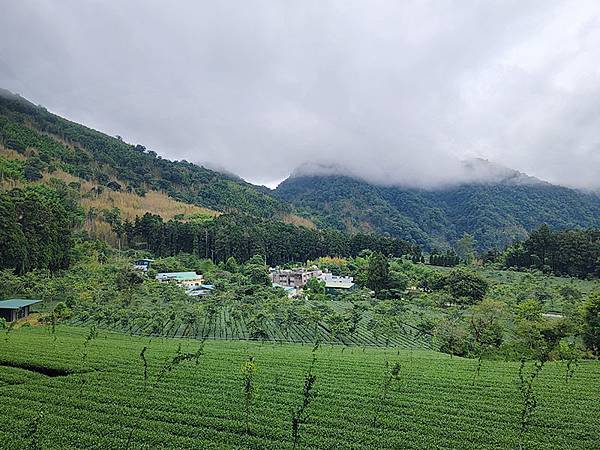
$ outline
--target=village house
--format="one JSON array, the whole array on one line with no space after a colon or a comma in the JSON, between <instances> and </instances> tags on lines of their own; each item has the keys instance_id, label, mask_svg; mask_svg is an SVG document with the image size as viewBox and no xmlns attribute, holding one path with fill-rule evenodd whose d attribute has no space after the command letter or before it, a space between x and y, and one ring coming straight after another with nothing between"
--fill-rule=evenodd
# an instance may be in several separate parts
<instances>
[{"instance_id":1,"label":"village house","mask_svg":"<svg viewBox=\"0 0 600 450\"><path fill-rule=\"evenodd\" d=\"M30 307L33 305L41 302L41 300L21 299L10 299L8 300L0 301L0 317L4 318L8 322L13 322L20 319L25 318L30 315Z\"/></svg>"},{"instance_id":2,"label":"village house","mask_svg":"<svg viewBox=\"0 0 600 450\"><path fill-rule=\"evenodd\" d=\"M145 272L147 272L150 267L151 263L155 261L151 259L139 259L135 261L134 260L133 269L138 270Z\"/></svg>"},{"instance_id":3,"label":"village house","mask_svg":"<svg viewBox=\"0 0 600 450\"><path fill-rule=\"evenodd\" d=\"M353 277L343 276L337 276L330 273L326 272L319 277L321 281L325 281L325 288L327 293L334 294L347 291L354 289L355 285L353 281Z\"/></svg>"},{"instance_id":4,"label":"village house","mask_svg":"<svg viewBox=\"0 0 600 450\"><path fill-rule=\"evenodd\" d=\"M301 268L287 269L269 268L269 275L272 283L285 287L301 288L312 278L318 278L324 273L314 266L312 269Z\"/></svg>"},{"instance_id":5,"label":"village house","mask_svg":"<svg viewBox=\"0 0 600 450\"><path fill-rule=\"evenodd\" d=\"M197 286L190 287L186 292L189 296L196 297L203 297L211 295L214 290L214 285L208 284L201 284Z\"/></svg>"},{"instance_id":6,"label":"village house","mask_svg":"<svg viewBox=\"0 0 600 450\"><path fill-rule=\"evenodd\" d=\"M199 275L195 272L168 272L166 273L158 273L155 278L160 282L174 282L178 285L189 289L203 285L203 276Z\"/></svg>"},{"instance_id":7,"label":"village house","mask_svg":"<svg viewBox=\"0 0 600 450\"><path fill-rule=\"evenodd\" d=\"M349 291L355 288L355 284L352 277L340 276L334 275L329 272L323 272L314 265L311 269L303 268L286 269L270 268L269 273L273 286L283 287L291 295L293 295L291 289L296 291L303 288L311 278L315 278L325 283L326 292L332 294Z\"/></svg>"}]
</instances>

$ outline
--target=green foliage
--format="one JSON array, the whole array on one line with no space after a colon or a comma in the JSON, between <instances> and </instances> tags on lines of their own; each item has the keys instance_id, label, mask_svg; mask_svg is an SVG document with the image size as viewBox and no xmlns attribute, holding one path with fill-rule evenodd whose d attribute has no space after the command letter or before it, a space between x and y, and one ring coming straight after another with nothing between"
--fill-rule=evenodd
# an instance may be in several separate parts
<instances>
[{"instance_id":1,"label":"green foliage","mask_svg":"<svg viewBox=\"0 0 600 450\"><path fill-rule=\"evenodd\" d=\"M451 250L447 250L444 254L439 254L435 249L429 257L429 264L436 266L451 267L457 266L460 262L460 257L455 253Z\"/></svg>"},{"instance_id":2,"label":"green foliage","mask_svg":"<svg viewBox=\"0 0 600 450\"><path fill-rule=\"evenodd\" d=\"M304 261L328 255L345 256L354 256L367 249L397 256L413 253L419 249L413 244L403 241L382 236L357 234L352 236L339 232L328 230L313 230L273 221L266 221L246 215L232 214L224 214L208 223L195 223L174 221L164 222L161 217L148 213L132 222L124 225L127 240L132 248L145 248L158 256L165 257L185 253L201 258L209 258L221 263L233 256L238 262L245 262L255 255L265 255L267 264L274 265L283 264L293 261Z\"/></svg>"},{"instance_id":3,"label":"green foliage","mask_svg":"<svg viewBox=\"0 0 600 450\"><path fill-rule=\"evenodd\" d=\"M68 267L70 262L72 242L71 236L73 227L81 220L81 210L71 201L68 190L56 190L43 185L37 185L0 193L0 269L14 269L19 274L35 269L41 269L53 271Z\"/></svg>"},{"instance_id":4,"label":"green foliage","mask_svg":"<svg viewBox=\"0 0 600 450\"><path fill-rule=\"evenodd\" d=\"M600 294L596 293L597 294L590 295L583 306L583 331L582 335L584 343L589 350L593 352L596 356L600 356Z\"/></svg>"},{"instance_id":5,"label":"green foliage","mask_svg":"<svg viewBox=\"0 0 600 450\"><path fill-rule=\"evenodd\" d=\"M366 285L377 294L382 290L388 287L389 283L389 263L387 257L380 252L376 252L371 255L369 259Z\"/></svg>"},{"instance_id":6,"label":"green foliage","mask_svg":"<svg viewBox=\"0 0 600 450\"><path fill-rule=\"evenodd\" d=\"M8 159L0 155L0 182L8 179L17 180L24 180L24 171L25 163L21 161Z\"/></svg>"},{"instance_id":7,"label":"green foliage","mask_svg":"<svg viewBox=\"0 0 600 450\"><path fill-rule=\"evenodd\" d=\"M528 239L522 242L518 242L506 249L503 256L505 268L511 267L535 269L561 276L575 276L581 278L600 276L600 230L589 229L585 230L573 230L551 231L548 226L544 225L532 233Z\"/></svg>"},{"instance_id":8,"label":"green foliage","mask_svg":"<svg viewBox=\"0 0 600 450\"><path fill-rule=\"evenodd\" d=\"M271 283L270 280L267 266L266 266L264 257L260 255L255 255L244 265L244 273L249 279L252 284L266 286L270 286Z\"/></svg>"},{"instance_id":9,"label":"green foliage","mask_svg":"<svg viewBox=\"0 0 600 450\"><path fill-rule=\"evenodd\" d=\"M307 293L311 299L322 299L326 291L325 286L325 282L320 280L316 278L310 278L304 286L303 291Z\"/></svg>"},{"instance_id":10,"label":"green foliage","mask_svg":"<svg viewBox=\"0 0 600 450\"><path fill-rule=\"evenodd\" d=\"M489 286L489 284L482 276L475 272L463 269L454 269L449 272L441 281L443 288L453 296L458 304L471 304L483 300Z\"/></svg>"},{"instance_id":11,"label":"green foliage","mask_svg":"<svg viewBox=\"0 0 600 450\"><path fill-rule=\"evenodd\" d=\"M241 370L243 381L243 390L245 410L245 415L246 433L250 435L251 429L250 429L252 406L255 392L254 379L254 375L257 370L256 364L253 357L250 355L242 365Z\"/></svg>"},{"instance_id":12,"label":"green foliage","mask_svg":"<svg viewBox=\"0 0 600 450\"><path fill-rule=\"evenodd\" d=\"M368 228L391 236L416 242L428 249L452 247L466 233L473 237L476 250L481 251L494 247L503 248L516 240L526 238L528 232L545 223L556 229L600 227L600 197L566 188L539 183L529 184L500 183L496 184L471 184L428 191L408 188L379 186L345 176L304 176L288 178L276 188L275 194L303 211L319 225L337 229L353 231Z\"/></svg>"},{"instance_id":13,"label":"green foliage","mask_svg":"<svg viewBox=\"0 0 600 450\"><path fill-rule=\"evenodd\" d=\"M505 327L505 321L507 317L507 305L497 301L487 299L475 305L472 309L470 316L470 330L474 341L481 351L489 347L500 347L504 339Z\"/></svg>"},{"instance_id":14,"label":"green foliage","mask_svg":"<svg viewBox=\"0 0 600 450\"><path fill-rule=\"evenodd\" d=\"M86 448L127 448L128 431L135 426L135 438L130 448L292 448L290 421L292 410L303 404L303 389L313 345L265 345L249 342L206 341L200 366L191 361L180 365L151 392L145 388L140 351L149 340L110 332L90 345L88 365L81 363L81 346L89 329L63 327L59 345L53 346L51 336L37 327L15 331L9 342L0 344L0 360L14 364L35 363L39 366L76 370L72 375L52 379L26 370L2 366L0 371L3 399L2 419L13 426L0 431L0 436L15 449L30 448L31 425L41 409L45 413L37 433L40 448L68 448L75 442ZM519 448L521 392L518 383L519 362L489 361L480 388L471 387L473 361L428 351L402 350L391 359L390 350L371 348L365 350L333 348L320 351L316 369L318 393L308 405L309 421L300 427L300 448L456 448ZM591 360L582 365L565 387L563 362L547 362L533 386L537 405L522 440L523 448L573 448L595 448L600 436L600 430L595 426L600 410L597 400L597 381L600 374L600 362ZM181 345L181 353L196 352L197 341L153 339L146 354L150 384ZM250 353L261 370L253 380L256 391L250 418L251 435L246 434L240 365ZM399 381L392 379L386 400L381 401L385 362L390 360L389 373L396 362L400 363ZM80 369L89 369L98 360L103 368L93 372L86 383L81 383ZM462 418L449 424L443 421L449 416ZM527 376L532 368L529 362L523 375ZM20 379L21 386L6 385ZM373 427L373 414L379 418ZM568 434L563 426L568 419Z\"/></svg>"},{"instance_id":15,"label":"green foliage","mask_svg":"<svg viewBox=\"0 0 600 450\"><path fill-rule=\"evenodd\" d=\"M468 343L468 331L466 325L457 318L448 318L440 321L436 326L434 332L434 337L440 351L452 355L464 356L468 354L469 350Z\"/></svg>"},{"instance_id":16,"label":"green foliage","mask_svg":"<svg viewBox=\"0 0 600 450\"><path fill-rule=\"evenodd\" d=\"M467 233L464 233L462 238L457 241L456 246L456 252L459 258L464 262L469 263L473 261L476 255L475 253L476 243L473 236Z\"/></svg>"}]
</instances>

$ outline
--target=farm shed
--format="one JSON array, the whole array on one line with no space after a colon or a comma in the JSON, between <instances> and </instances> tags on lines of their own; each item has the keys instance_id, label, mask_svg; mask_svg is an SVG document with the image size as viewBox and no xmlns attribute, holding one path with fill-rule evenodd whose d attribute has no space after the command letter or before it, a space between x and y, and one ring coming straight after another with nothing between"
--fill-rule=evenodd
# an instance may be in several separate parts
<instances>
[{"instance_id":1,"label":"farm shed","mask_svg":"<svg viewBox=\"0 0 600 450\"><path fill-rule=\"evenodd\" d=\"M139 270L145 272L147 272L150 267L151 263L155 261L152 259L139 259L135 261L134 260L133 267L135 270Z\"/></svg>"},{"instance_id":2,"label":"farm shed","mask_svg":"<svg viewBox=\"0 0 600 450\"><path fill-rule=\"evenodd\" d=\"M202 285L203 280L203 276L199 275L195 272L170 272L166 273L158 273L155 278L160 282L166 282L175 281L179 285L188 288L188 289L193 287Z\"/></svg>"},{"instance_id":3,"label":"farm shed","mask_svg":"<svg viewBox=\"0 0 600 450\"><path fill-rule=\"evenodd\" d=\"M30 313L30 307L35 304L41 302L41 300L21 299L10 299L8 300L0 301L0 317L4 318L8 322L13 322L13 321L27 317Z\"/></svg>"}]
</instances>

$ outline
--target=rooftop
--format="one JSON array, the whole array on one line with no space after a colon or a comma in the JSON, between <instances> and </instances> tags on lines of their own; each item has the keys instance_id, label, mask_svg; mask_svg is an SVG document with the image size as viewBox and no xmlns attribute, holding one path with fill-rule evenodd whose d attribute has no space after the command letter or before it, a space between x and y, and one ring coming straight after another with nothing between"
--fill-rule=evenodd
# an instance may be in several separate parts
<instances>
[{"instance_id":1,"label":"rooftop","mask_svg":"<svg viewBox=\"0 0 600 450\"><path fill-rule=\"evenodd\" d=\"M156 276L157 279L169 279L181 281L192 280L196 280L201 277L195 272L169 272L167 273L158 273Z\"/></svg>"},{"instance_id":2,"label":"rooftop","mask_svg":"<svg viewBox=\"0 0 600 450\"><path fill-rule=\"evenodd\" d=\"M41 300L25 299L10 299L6 300L0 301L0 309L18 309L22 307L29 306L41 302Z\"/></svg>"},{"instance_id":3,"label":"rooftop","mask_svg":"<svg viewBox=\"0 0 600 450\"><path fill-rule=\"evenodd\" d=\"M351 289L355 284L351 281L341 280L324 280L325 282L325 287L328 288Z\"/></svg>"}]
</instances>

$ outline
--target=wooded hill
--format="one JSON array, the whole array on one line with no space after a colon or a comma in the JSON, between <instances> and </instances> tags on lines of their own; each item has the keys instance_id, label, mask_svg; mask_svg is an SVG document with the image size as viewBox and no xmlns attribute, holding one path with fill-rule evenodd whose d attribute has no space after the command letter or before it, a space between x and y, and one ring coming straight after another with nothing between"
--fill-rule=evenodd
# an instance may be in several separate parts
<instances>
[{"instance_id":1,"label":"wooded hill","mask_svg":"<svg viewBox=\"0 0 600 450\"><path fill-rule=\"evenodd\" d=\"M436 190L424 190L373 185L361 180L344 176L298 176L289 178L279 185L275 193L279 198L290 203L312 219L317 226L349 231L369 231L412 240L430 249L448 247L467 233L475 237L477 249L484 250L494 247L502 248L517 239L525 239L528 233L545 223L553 229L600 227L600 196L541 182L527 184L513 183L508 179L494 184L471 184Z\"/></svg>"},{"instance_id":2,"label":"wooded hill","mask_svg":"<svg viewBox=\"0 0 600 450\"><path fill-rule=\"evenodd\" d=\"M346 176L293 176L282 183L275 191L248 183L232 175L220 173L185 161L170 161L141 145L131 145L121 140L59 117L15 94L0 89L0 146L19 158L8 158L0 152L0 178L22 177L31 182L50 175L68 181L68 176L80 181L80 189L88 189L95 200L109 193L131 194L129 198L109 199L114 206L151 194L165 204L165 197L182 203L154 209L148 200L139 211L140 216L149 210L168 220L175 216L172 212L185 209L183 203L207 208L207 213L224 212L244 213L262 219L282 221L311 228L333 229L350 233L376 233L415 242L428 250L450 248L466 233L474 235L477 249L504 248L516 239L525 240L528 233L545 223L553 229L600 227L600 196L525 178L525 182L516 183L510 178L490 184L470 184L435 190L425 190L380 186ZM132 219L134 208L130 214L122 214L122 218ZM98 208L97 202L89 200L89 207Z\"/></svg>"},{"instance_id":3,"label":"wooded hill","mask_svg":"<svg viewBox=\"0 0 600 450\"><path fill-rule=\"evenodd\" d=\"M60 169L84 180L94 181L99 185L116 191L125 190L142 195L149 190L163 191L174 199L223 212L240 211L267 218L282 217L291 211L289 205L270 195L267 188L252 185L235 176L221 173L184 161L169 161L141 145L130 145L119 139L67 120L49 112L45 109L5 90L0 90L0 143L5 147L28 157L25 173L26 179L33 180L41 177L42 172Z\"/></svg>"}]
</instances>

